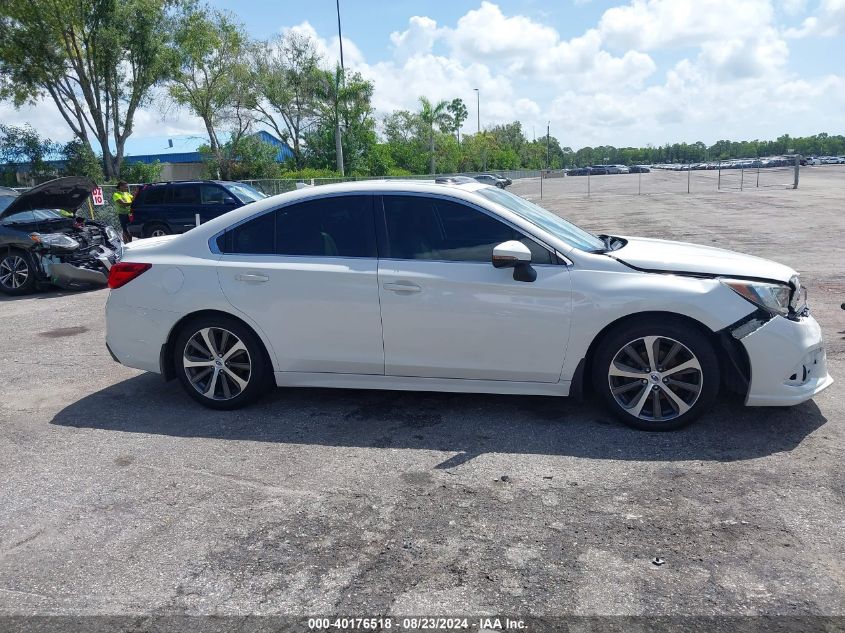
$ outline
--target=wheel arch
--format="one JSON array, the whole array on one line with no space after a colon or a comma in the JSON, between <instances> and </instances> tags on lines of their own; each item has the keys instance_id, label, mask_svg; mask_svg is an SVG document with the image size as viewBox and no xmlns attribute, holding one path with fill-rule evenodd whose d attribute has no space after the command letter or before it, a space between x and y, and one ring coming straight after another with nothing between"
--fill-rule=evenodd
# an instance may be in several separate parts
<instances>
[{"instance_id":1,"label":"wheel arch","mask_svg":"<svg viewBox=\"0 0 845 633\"><path fill-rule=\"evenodd\" d=\"M604 338L621 325L647 319L668 319L685 324L698 330L709 340L719 361L723 384L733 391L744 395L750 381L750 363L745 348L728 333L728 328L718 331L714 331L697 319L680 313L664 311L643 311L622 316L609 323L596 334L589 346L573 380L573 385L577 385L575 396L579 397L592 391L593 361L596 351Z\"/></svg>"},{"instance_id":2,"label":"wheel arch","mask_svg":"<svg viewBox=\"0 0 845 633\"><path fill-rule=\"evenodd\" d=\"M174 343L179 334L186 324L195 319L213 316L225 317L236 321L251 332L260 343L265 360L270 370L271 377L274 371L274 363L266 342L261 333L245 320L232 313L214 309L203 309L185 315L178 320L172 327L165 342L161 348L159 362L162 376L168 381L176 378L176 369L174 365Z\"/></svg>"}]
</instances>

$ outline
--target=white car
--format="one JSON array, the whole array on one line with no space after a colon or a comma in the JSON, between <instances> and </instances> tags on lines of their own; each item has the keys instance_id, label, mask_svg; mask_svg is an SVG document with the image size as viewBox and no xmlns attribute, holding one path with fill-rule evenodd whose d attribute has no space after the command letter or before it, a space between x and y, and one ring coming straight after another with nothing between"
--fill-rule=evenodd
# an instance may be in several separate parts
<instances>
[{"instance_id":1,"label":"white car","mask_svg":"<svg viewBox=\"0 0 845 633\"><path fill-rule=\"evenodd\" d=\"M193 399L215 409L234 409L256 398L268 385L575 396L592 387L615 415L634 427L651 430L677 429L704 412L723 386L743 393L747 405L793 405L809 399L830 385L820 327L809 314L796 272L778 263L705 246L623 236L596 236L511 193L458 176L425 182L373 181L311 187L262 200L212 220L184 234L129 243L122 262L112 267L107 308L107 345L113 357L124 365L177 378Z\"/></svg>"}]
</instances>

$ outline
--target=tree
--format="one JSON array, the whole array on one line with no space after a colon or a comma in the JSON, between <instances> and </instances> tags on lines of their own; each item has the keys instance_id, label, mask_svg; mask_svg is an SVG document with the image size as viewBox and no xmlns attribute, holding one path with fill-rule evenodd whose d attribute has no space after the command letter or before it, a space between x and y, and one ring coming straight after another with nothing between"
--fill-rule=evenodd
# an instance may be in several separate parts
<instances>
[{"instance_id":1,"label":"tree","mask_svg":"<svg viewBox=\"0 0 845 633\"><path fill-rule=\"evenodd\" d=\"M184 13L175 31L174 43L178 64L169 87L170 96L179 104L188 107L191 112L201 118L208 134L210 150L219 165L222 160L220 135L224 126L232 127L235 134L234 142L249 131L251 122L248 118L244 121L246 100L244 92L248 84L248 74L245 56L249 43L248 38L242 26L225 13L204 7Z\"/></svg>"},{"instance_id":2,"label":"tree","mask_svg":"<svg viewBox=\"0 0 845 633\"><path fill-rule=\"evenodd\" d=\"M303 165L303 137L314 123L317 115L320 72L319 66L320 58L316 51L316 45L310 38L289 30L274 41L263 45L259 50L253 73L253 87L256 94L254 108L258 121L272 128L278 137L287 144L291 151L297 168Z\"/></svg>"},{"instance_id":3,"label":"tree","mask_svg":"<svg viewBox=\"0 0 845 633\"><path fill-rule=\"evenodd\" d=\"M49 139L40 137L36 131L29 125L21 127L0 125L0 161L7 164L16 164L28 167L28 180L33 184L54 177L57 170L48 163L49 159L58 153L59 146ZM17 167L12 167L12 171L17 172Z\"/></svg>"},{"instance_id":4,"label":"tree","mask_svg":"<svg viewBox=\"0 0 845 633\"><path fill-rule=\"evenodd\" d=\"M447 107L447 111L451 117L453 125L452 130L456 135L458 142L460 142L460 130L464 121L468 118L468 111L462 99L456 98L451 101Z\"/></svg>"},{"instance_id":5,"label":"tree","mask_svg":"<svg viewBox=\"0 0 845 633\"><path fill-rule=\"evenodd\" d=\"M160 161L156 160L150 163L135 162L125 165L121 175L127 182L134 183L152 183L160 180L162 168Z\"/></svg>"},{"instance_id":6,"label":"tree","mask_svg":"<svg viewBox=\"0 0 845 633\"><path fill-rule=\"evenodd\" d=\"M450 129L452 124L452 119L448 112L447 108L449 104L446 100L442 100L434 104L424 96L420 96L419 101L421 105L419 116L428 134L430 162L430 173L434 176L436 168L435 143L435 127L442 131L445 129Z\"/></svg>"},{"instance_id":7,"label":"tree","mask_svg":"<svg viewBox=\"0 0 845 633\"><path fill-rule=\"evenodd\" d=\"M337 157L336 132L338 126L343 130L342 141L342 150L345 172L350 173L366 174L367 155L377 141L373 116L372 98L374 87L372 82L364 79L358 72L344 73L339 66L334 71L320 70L317 75L316 123L310 131L305 134L304 139L307 148L306 159L314 167L331 169L335 166Z\"/></svg>"},{"instance_id":8,"label":"tree","mask_svg":"<svg viewBox=\"0 0 845 633\"><path fill-rule=\"evenodd\" d=\"M249 135L227 141L220 148L218 153L212 152L210 146L204 145L198 149L203 156L207 175L213 177L220 177L227 180L258 179L271 179L280 177L281 168L276 159L278 152L278 147L263 141L255 135Z\"/></svg>"},{"instance_id":9,"label":"tree","mask_svg":"<svg viewBox=\"0 0 845 633\"><path fill-rule=\"evenodd\" d=\"M61 153L65 161L63 172L65 175L89 177L96 182L102 182L103 178L102 161L93 153L92 149L77 138L65 144L61 149Z\"/></svg>"},{"instance_id":10,"label":"tree","mask_svg":"<svg viewBox=\"0 0 845 633\"><path fill-rule=\"evenodd\" d=\"M170 25L183 0L5 0L0 7L0 97L12 99L16 107L48 97L54 102L64 120L77 138L90 148L92 136L100 146L105 176L110 179L119 175L126 141L132 132L136 111L150 100L150 90L171 72Z\"/></svg>"}]
</instances>

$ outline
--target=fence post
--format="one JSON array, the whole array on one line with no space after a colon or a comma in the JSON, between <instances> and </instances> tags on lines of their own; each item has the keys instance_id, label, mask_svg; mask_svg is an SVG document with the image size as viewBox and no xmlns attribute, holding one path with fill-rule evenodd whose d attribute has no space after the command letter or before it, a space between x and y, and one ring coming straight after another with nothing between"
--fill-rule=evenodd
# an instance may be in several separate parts
<instances>
[{"instance_id":1,"label":"fence post","mask_svg":"<svg viewBox=\"0 0 845 633\"><path fill-rule=\"evenodd\" d=\"M541 200L543 196L543 182L544 178L543 176L543 172L541 169L540 174L540 196Z\"/></svg>"},{"instance_id":2,"label":"fence post","mask_svg":"<svg viewBox=\"0 0 845 633\"><path fill-rule=\"evenodd\" d=\"M638 195L641 195L641 184L642 172L640 171L638 171Z\"/></svg>"},{"instance_id":3,"label":"fence post","mask_svg":"<svg viewBox=\"0 0 845 633\"><path fill-rule=\"evenodd\" d=\"M741 167L741 176L740 191L743 191L744 177L744 167Z\"/></svg>"},{"instance_id":4,"label":"fence post","mask_svg":"<svg viewBox=\"0 0 845 633\"><path fill-rule=\"evenodd\" d=\"M590 194L590 186L591 172L588 167L587 190L587 195L589 198Z\"/></svg>"},{"instance_id":5,"label":"fence post","mask_svg":"<svg viewBox=\"0 0 845 633\"><path fill-rule=\"evenodd\" d=\"M688 195L690 192L690 188L691 168L691 164L687 162L688 181L687 186L688 184L687 190Z\"/></svg>"},{"instance_id":6,"label":"fence post","mask_svg":"<svg viewBox=\"0 0 845 633\"><path fill-rule=\"evenodd\" d=\"M795 157L794 174L794 178L793 189L798 189L799 178L800 156L796 154Z\"/></svg>"},{"instance_id":7,"label":"fence post","mask_svg":"<svg viewBox=\"0 0 845 633\"><path fill-rule=\"evenodd\" d=\"M757 170L756 187L759 188L759 182L760 168L760 164L758 164Z\"/></svg>"},{"instance_id":8,"label":"fence post","mask_svg":"<svg viewBox=\"0 0 845 633\"><path fill-rule=\"evenodd\" d=\"M721 161L719 161L718 172L717 186L717 190L720 190L721 176Z\"/></svg>"}]
</instances>

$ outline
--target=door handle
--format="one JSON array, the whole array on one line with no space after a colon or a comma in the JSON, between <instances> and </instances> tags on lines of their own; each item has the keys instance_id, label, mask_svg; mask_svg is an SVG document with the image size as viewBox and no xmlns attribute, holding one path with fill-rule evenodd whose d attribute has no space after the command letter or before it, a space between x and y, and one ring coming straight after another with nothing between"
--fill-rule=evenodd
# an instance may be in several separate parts
<instances>
[{"instance_id":1,"label":"door handle","mask_svg":"<svg viewBox=\"0 0 845 633\"><path fill-rule=\"evenodd\" d=\"M421 287L415 283L402 280L404 281L388 282L383 284L383 289L399 293L417 293L422 291Z\"/></svg>"},{"instance_id":2,"label":"door handle","mask_svg":"<svg viewBox=\"0 0 845 633\"><path fill-rule=\"evenodd\" d=\"M248 274L237 274L235 277L236 280L246 282L264 282L269 281L268 275L247 273Z\"/></svg>"}]
</instances>

